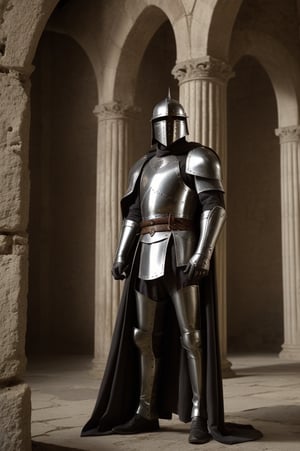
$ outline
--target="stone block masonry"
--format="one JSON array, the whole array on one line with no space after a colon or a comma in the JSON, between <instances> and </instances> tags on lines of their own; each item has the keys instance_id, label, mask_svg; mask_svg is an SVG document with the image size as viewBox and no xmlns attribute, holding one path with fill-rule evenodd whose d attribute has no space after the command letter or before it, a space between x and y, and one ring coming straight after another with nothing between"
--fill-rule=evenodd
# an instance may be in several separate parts
<instances>
[{"instance_id":1,"label":"stone block masonry","mask_svg":"<svg viewBox=\"0 0 300 451\"><path fill-rule=\"evenodd\" d=\"M18 72L11 70L6 71L2 68L0 72L0 154L1 158L0 173L0 188L1 192L0 203L0 231L3 232L21 231L26 229L28 218L28 176L27 172L28 168L27 158L28 142L29 116L27 85L29 83L24 81L23 75Z\"/></svg>"},{"instance_id":2,"label":"stone block masonry","mask_svg":"<svg viewBox=\"0 0 300 451\"><path fill-rule=\"evenodd\" d=\"M0 65L0 156L1 160L0 171L0 301L1 308L0 315L0 451L31 451L30 423L31 417L30 389L22 380L26 364L25 347L27 304L28 241L26 232L28 221L29 190L28 161L29 107L29 92L30 84L27 71L18 70L14 67ZM6 46L1 45L4 41L0 40L0 50L4 56Z\"/></svg>"},{"instance_id":3,"label":"stone block masonry","mask_svg":"<svg viewBox=\"0 0 300 451\"><path fill-rule=\"evenodd\" d=\"M19 384L15 385L9 386L0 389L0 447L1 451L27 451L31 449L30 424L31 415L30 400L30 388L25 384Z\"/></svg>"}]
</instances>

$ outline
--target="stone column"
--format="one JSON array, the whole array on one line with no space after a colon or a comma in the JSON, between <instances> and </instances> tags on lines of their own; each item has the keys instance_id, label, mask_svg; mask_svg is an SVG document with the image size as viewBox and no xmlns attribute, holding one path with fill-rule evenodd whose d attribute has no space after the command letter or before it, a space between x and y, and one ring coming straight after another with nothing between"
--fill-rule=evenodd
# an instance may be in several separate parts
<instances>
[{"instance_id":1,"label":"stone column","mask_svg":"<svg viewBox=\"0 0 300 451\"><path fill-rule=\"evenodd\" d=\"M95 113L98 118L98 145L97 168L97 195L96 218L96 256L95 269L96 273L95 300L95 341L93 370L102 374L110 346L113 329L121 293L123 282L114 281L111 274L112 260L117 247L120 228L122 220L120 206L120 200L126 189L130 147L132 142L131 122L136 111L133 107L116 102L112 102L95 107Z\"/></svg>"},{"instance_id":2,"label":"stone column","mask_svg":"<svg viewBox=\"0 0 300 451\"><path fill-rule=\"evenodd\" d=\"M284 323L284 342L279 357L285 359L300 360L300 254L300 126L293 126L280 128L275 131L276 135L280 137L281 157L281 206L282 228L282 259L283 281Z\"/></svg>"},{"instance_id":3,"label":"stone column","mask_svg":"<svg viewBox=\"0 0 300 451\"><path fill-rule=\"evenodd\" d=\"M172 72L175 78L178 79L180 90L180 101L186 110L189 117L188 123L189 125L190 139L201 143L214 149L219 155L222 163L223 179L224 186L226 192L227 158L227 82L233 74L229 65L223 61L208 56L179 63L175 66ZM227 352L227 328L226 305L226 228L224 227L223 231L218 241L216 253L217 274L218 284L219 314L219 325L222 366L223 375L228 376L232 375L231 364L226 358Z\"/></svg>"}]
</instances>

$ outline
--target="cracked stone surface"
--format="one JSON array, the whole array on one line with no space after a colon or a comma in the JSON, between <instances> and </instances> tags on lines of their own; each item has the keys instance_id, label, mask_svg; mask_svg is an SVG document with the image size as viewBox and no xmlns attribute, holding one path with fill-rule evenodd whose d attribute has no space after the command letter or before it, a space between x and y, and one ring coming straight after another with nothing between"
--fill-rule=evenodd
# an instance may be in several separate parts
<instances>
[{"instance_id":1,"label":"cracked stone surface","mask_svg":"<svg viewBox=\"0 0 300 451\"><path fill-rule=\"evenodd\" d=\"M32 389L32 435L34 443L34 450L42 451L63 449L87 451L111 450L131 451L170 450L170 451L199 450L199 445L190 445L187 440L190 425L181 423L174 415L173 421L161 420L161 431L156 433L127 436L79 437L80 430L91 414L98 391L99 382L90 372L91 361L86 358L73 358L72 359L54 360L30 364L26 379ZM283 361L274 356L230 356L237 377L223 380L225 402L226 420L243 423L250 423L263 432L264 436L262 440L238 445L238 451L293 451L299 450L300 442L300 381L299 377L300 363ZM215 451L228 449L228 446L212 441L200 447L201 449Z\"/></svg>"}]
</instances>

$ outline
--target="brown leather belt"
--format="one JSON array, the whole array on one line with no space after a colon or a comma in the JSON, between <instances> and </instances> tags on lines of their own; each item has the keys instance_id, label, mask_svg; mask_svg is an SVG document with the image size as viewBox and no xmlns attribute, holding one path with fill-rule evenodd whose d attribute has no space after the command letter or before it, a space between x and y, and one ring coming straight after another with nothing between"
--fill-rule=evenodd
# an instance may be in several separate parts
<instances>
[{"instance_id":1,"label":"brown leather belt","mask_svg":"<svg viewBox=\"0 0 300 451\"><path fill-rule=\"evenodd\" d=\"M182 218L177 218L172 215L170 215L163 217L155 218L148 220L142 221L140 224L141 229L140 232L143 235L149 233L152 237L155 232L178 230L184 231L187 230L193 230L194 226L193 221Z\"/></svg>"}]
</instances>

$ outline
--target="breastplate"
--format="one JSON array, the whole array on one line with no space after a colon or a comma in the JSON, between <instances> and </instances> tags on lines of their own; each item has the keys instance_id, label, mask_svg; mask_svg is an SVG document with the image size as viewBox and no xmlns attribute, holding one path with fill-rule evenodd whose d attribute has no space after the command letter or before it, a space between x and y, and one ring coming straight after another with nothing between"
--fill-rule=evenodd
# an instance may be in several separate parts
<instances>
[{"instance_id":1,"label":"breastplate","mask_svg":"<svg viewBox=\"0 0 300 451\"><path fill-rule=\"evenodd\" d=\"M142 173L140 183L140 202L142 218L143 220L170 215L171 214L179 218L193 219L194 214L197 207L197 194L187 186L183 181L180 172L179 163L176 157L172 155L162 157L153 157L145 166Z\"/></svg>"}]
</instances>

